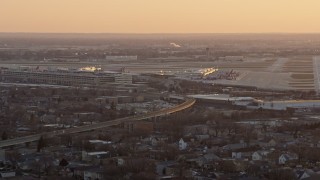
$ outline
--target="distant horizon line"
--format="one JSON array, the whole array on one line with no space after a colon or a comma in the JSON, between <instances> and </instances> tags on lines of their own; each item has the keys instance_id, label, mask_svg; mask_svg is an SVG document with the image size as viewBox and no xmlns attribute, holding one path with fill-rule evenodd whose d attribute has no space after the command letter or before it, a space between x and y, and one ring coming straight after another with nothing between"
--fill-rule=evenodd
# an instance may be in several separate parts
<instances>
[{"instance_id":1,"label":"distant horizon line","mask_svg":"<svg viewBox=\"0 0 320 180\"><path fill-rule=\"evenodd\" d=\"M320 32L211 32L213 33L207 32L197 32L191 33L193 32L187 33L181 33L177 32L167 33L168 32L161 33L163 32L148 33L128 32L129 33L121 32L1 32L0 30L0 34L104 34L123 35L158 35L162 34L171 35L186 35L190 34L199 35L204 35L213 34L222 35L227 34L225 35L231 34L235 34L239 35L244 34L320 34Z\"/></svg>"}]
</instances>

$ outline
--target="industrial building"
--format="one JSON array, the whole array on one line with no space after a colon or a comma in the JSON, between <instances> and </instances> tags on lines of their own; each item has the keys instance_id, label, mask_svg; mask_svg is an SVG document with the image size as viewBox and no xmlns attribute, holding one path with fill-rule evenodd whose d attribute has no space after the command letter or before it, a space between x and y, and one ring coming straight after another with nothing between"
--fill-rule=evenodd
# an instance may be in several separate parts
<instances>
[{"instance_id":1,"label":"industrial building","mask_svg":"<svg viewBox=\"0 0 320 180\"><path fill-rule=\"evenodd\" d=\"M273 101L265 102L261 101L258 105L259 108L277 110L286 110L287 108L298 109L305 109L320 108L320 100L289 100L287 101Z\"/></svg>"},{"instance_id":2,"label":"industrial building","mask_svg":"<svg viewBox=\"0 0 320 180\"><path fill-rule=\"evenodd\" d=\"M60 85L75 86L82 86L87 85L96 86L105 85L113 83L122 84L132 84L132 74L114 72L94 71L84 71L63 69L49 70L40 71L36 69L29 69L23 68L16 69L2 68L0 72L0 81L5 82L31 83L48 84Z\"/></svg>"},{"instance_id":3,"label":"industrial building","mask_svg":"<svg viewBox=\"0 0 320 180\"><path fill-rule=\"evenodd\" d=\"M288 108L295 109L305 109L320 108L320 100L295 100L273 101L266 101L260 100L250 97L231 97L230 95L226 94L213 94L205 95L200 94L196 95L189 95L188 97L196 98L197 102L201 102L217 104L228 104L237 106L241 106L245 107L249 109L257 109L262 108L260 109L277 110L287 110Z\"/></svg>"},{"instance_id":4,"label":"industrial building","mask_svg":"<svg viewBox=\"0 0 320 180\"><path fill-rule=\"evenodd\" d=\"M195 99L199 102L215 103L220 104L224 104L229 103L227 104L234 105L245 106L255 101L255 99L251 97L231 97L230 95L226 94L198 94L196 95L189 95L188 97L194 98Z\"/></svg>"}]
</instances>

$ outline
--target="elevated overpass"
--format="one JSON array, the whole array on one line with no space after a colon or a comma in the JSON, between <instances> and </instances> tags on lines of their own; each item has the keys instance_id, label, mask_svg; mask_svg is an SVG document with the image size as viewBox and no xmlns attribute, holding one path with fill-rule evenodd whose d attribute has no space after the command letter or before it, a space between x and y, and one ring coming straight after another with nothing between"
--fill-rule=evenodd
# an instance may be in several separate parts
<instances>
[{"instance_id":1,"label":"elevated overpass","mask_svg":"<svg viewBox=\"0 0 320 180\"><path fill-rule=\"evenodd\" d=\"M112 126L121 124L121 123L129 121L138 121L167 115L175 113L181 111L190 107L196 102L196 100L192 98L186 98L184 103L183 101L183 103L173 107L152 112L142 115L132 116L113 120L94 124L77 127L66 129L43 133L15 138L16 139L11 139L0 141L0 148L6 147L14 145L23 144L23 143L37 141L41 136L46 137L50 137L68 134L78 133L93 130Z\"/></svg>"}]
</instances>

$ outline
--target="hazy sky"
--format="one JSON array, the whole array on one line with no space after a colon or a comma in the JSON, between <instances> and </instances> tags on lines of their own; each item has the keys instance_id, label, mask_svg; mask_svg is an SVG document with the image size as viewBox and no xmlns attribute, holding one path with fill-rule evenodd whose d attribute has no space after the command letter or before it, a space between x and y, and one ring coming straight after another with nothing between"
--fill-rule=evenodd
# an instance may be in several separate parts
<instances>
[{"instance_id":1,"label":"hazy sky","mask_svg":"<svg viewBox=\"0 0 320 180\"><path fill-rule=\"evenodd\" d=\"M320 0L0 0L0 32L70 32L107 33L225 33L294 32L320 32Z\"/></svg>"}]
</instances>

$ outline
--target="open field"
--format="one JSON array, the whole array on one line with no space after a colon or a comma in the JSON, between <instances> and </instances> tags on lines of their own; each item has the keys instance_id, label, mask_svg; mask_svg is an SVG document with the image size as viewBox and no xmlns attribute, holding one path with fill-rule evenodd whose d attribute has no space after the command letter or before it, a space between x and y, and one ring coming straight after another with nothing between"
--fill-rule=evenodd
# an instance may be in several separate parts
<instances>
[{"instance_id":1,"label":"open field","mask_svg":"<svg viewBox=\"0 0 320 180\"><path fill-rule=\"evenodd\" d=\"M222 84L235 85L254 86L258 87L259 88L268 89L285 90L290 89L290 87L288 83L290 79L290 75L286 73L279 73L259 72L250 72L244 77L239 81L235 81L221 80L217 81L217 83Z\"/></svg>"},{"instance_id":2,"label":"open field","mask_svg":"<svg viewBox=\"0 0 320 180\"><path fill-rule=\"evenodd\" d=\"M295 73L290 76L294 79L306 80L310 80L314 78L314 77L313 73Z\"/></svg>"},{"instance_id":3,"label":"open field","mask_svg":"<svg viewBox=\"0 0 320 180\"><path fill-rule=\"evenodd\" d=\"M294 89L299 89L304 88L307 90L314 90L315 86L314 85L314 77L313 66L312 57L307 57L303 56L301 57L295 57L291 58L288 62L284 64L283 68L283 72L286 72L291 73L291 77L292 79L289 84Z\"/></svg>"}]
</instances>

